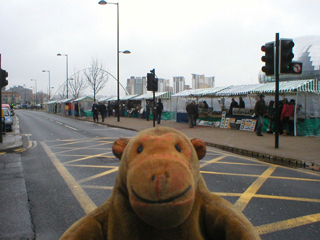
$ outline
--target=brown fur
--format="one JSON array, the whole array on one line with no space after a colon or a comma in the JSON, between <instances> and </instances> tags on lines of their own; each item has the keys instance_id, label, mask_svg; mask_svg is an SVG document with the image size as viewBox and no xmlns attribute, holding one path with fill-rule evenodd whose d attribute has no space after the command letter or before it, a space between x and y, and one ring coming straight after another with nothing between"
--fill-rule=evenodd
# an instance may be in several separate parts
<instances>
[{"instance_id":1,"label":"brown fur","mask_svg":"<svg viewBox=\"0 0 320 240\"><path fill-rule=\"evenodd\" d=\"M206 155L206 145L199 139L189 139L179 131L169 128L157 127L140 132L132 140L124 139L116 140L113 147L114 155L122 159L112 195L106 202L71 226L64 234L61 239L104 239L113 240L128 239L132 240L155 239L198 239L238 239L247 240L260 238L255 229L246 217L231 204L222 198L208 190L200 172L198 161Z\"/></svg>"}]
</instances>

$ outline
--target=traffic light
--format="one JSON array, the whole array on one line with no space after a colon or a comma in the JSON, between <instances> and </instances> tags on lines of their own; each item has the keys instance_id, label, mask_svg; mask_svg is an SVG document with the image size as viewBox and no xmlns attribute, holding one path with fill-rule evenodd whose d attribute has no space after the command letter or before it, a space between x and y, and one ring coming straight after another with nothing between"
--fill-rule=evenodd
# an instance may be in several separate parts
<instances>
[{"instance_id":1,"label":"traffic light","mask_svg":"<svg viewBox=\"0 0 320 240\"><path fill-rule=\"evenodd\" d=\"M7 86L8 84L8 80L5 79L8 77L8 72L4 71L6 70L0 69L0 86L1 88Z\"/></svg>"},{"instance_id":2,"label":"traffic light","mask_svg":"<svg viewBox=\"0 0 320 240\"><path fill-rule=\"evenodd\" d=\"M265 66L262 67L262 71L268 76L270 75L274 75L275 71L275 53L274 55L275 46L274 42L270 42L268 43L267 43L261 47L261 51L265 52L265 56L262 56L261 60L264 62L265 62Z\"/></svg>"},{"instance_id":3,"label":"traffic light","mask_svg":"<svg viewBox=\"0 0 320 240\"><path fill-rule=\"evenodd\" d=\"M149 91L153 91L154 87L154 82L155 78L153 73L147 73L147 90Z\"/></svg>"},{"instance_id":4,"label":"traffic light","mask_svg":"<svg viewBox=\"0 0 320 240\"><path fill-rule=\"evenodd\" d=\"M292 60L294 56L293 52L294 43L292 39L280 39L280 73L283 74L290 74L294 73L294 68L293 70L294 64L292 64Z\"/></svg>"},{"instance_id":5,"label":"traffic light","mask_svg":"<svg viewBox=\"0 0 320 240\"><path fill-rule=\"evenodd\" d=\"M153 86L154 90L154 91L158 91L158 78L155 78L153 84L154 82L154 88Z\"/></svg>"},{"instance_id":6,"label":"traffic light","mask_svg":"<svg viewBox=\"0 0 320 240\"><path fill-rule=\"evenodd\" d=\"M158 91L158 80L159 79L155 78L155 69L151 70L150 69L150 73L147 73L147 90L150 91Z\"/></svg>"}]
</instances>

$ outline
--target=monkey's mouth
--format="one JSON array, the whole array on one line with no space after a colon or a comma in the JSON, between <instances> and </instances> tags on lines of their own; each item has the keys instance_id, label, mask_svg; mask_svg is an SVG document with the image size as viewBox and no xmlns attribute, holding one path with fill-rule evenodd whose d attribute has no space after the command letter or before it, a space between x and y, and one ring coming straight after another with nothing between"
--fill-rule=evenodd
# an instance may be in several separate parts
<instances>
[{"instance_id":1,"label":"monkey's mouth","mask_svg":"<svg viewBox=\"0 0 320 240\"><path fill-rule=\"evenodd\" d=\"M132 186L131 187L132 192L136 198L143 202L150 204L159 204L168 203L174 201L174 200L179 198L183 196L191 189L191 185L190 185L182 192L176 195L163 200L150 200L142 197L137 194L134 190Z\"/></svg>"}]
</instances>

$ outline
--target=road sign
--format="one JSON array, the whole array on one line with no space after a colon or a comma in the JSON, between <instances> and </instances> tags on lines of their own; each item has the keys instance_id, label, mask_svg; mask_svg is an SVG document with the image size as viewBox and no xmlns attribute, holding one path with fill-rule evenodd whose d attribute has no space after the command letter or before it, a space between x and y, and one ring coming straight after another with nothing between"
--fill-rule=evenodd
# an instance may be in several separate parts
<instances>
[{"instance_id":1,"label":"road sign","mask_svg":"<svg viewBox=\"0 0 320 240\"><path fill-rule=\"evenodd\" d=\"M302 63L293 63L293 70L295 74L301 74L302 72Z\"/></svg>"}]
</instances>

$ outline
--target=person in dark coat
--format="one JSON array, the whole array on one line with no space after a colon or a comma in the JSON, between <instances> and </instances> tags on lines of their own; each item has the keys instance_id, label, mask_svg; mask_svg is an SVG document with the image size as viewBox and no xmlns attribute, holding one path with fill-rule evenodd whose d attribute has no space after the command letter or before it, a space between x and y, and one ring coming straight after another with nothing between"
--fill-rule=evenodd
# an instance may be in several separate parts
<instances>
[{"instance_id":1,"label":"person in dark coat","mask_svg":"<svg viewBox=\"0 0 320 240\"><path fill-rule=\"evenodd\" d=\"M239 97L239 108L245 108L245 103L243 99L241 98L243 97Z\"/></svg>"},{"instance_id":2,"label":"person in dark coat","mask_svg":"<svg viewBox=\"0 0 320 240\"><path fill-rule=\"evenodd\" d=\"M206 101L203 101L203 108L207 110L209 107Z\"/></svg>"},{"instance_id":3,"label":"person in dark coat","mask_svg":"<svg viewBox=\"0 0 320 240\"><path fill-rule=\"evenodd\" d=\"M188 114L188 119L189 127L192 128L193 128L194 124L194 120L196 113L197 115L197 110L196 105L194 101L193 101L186 106L186 110Z\"/></svg>"},{"instance_id":4,"label":"person in dark coat","mask_svg":"<svg viewBox=\"0 0 320 240\"><path fill-rule=\"evenodd\" d=\"M262 132L262 130L264 122L264 116L266 113L267 107L266 109L265 97L264 95L260 95L260 100L257 101L255 105L255 114L257 118L257 125L256 132L257 136L263 136L261 132Z\"/></svg>"},{"instance_id":5,"label":"person in dark coat","mask_svg":"<svg viewBox=\"0 0 320 240\"><path fill-rule=\"evenodd\" d=\"M163 109L163 105L161 101L161 99L159 99L156 105L156 116L157 122L159 125L161 121L161 117Z\"/></svg>"},{"instance_id":6,"label":"person in dark coat","mask_svg":"<svg viewBox=\"0 0 320 240\"><path fill-rule=\"evenodd\" d=\"M111 104L109 101L108 105L107 110L108 108L108 117L112 117L113 115L112 116L113 109Z\"/></svg>"},{"instance_id":7,"label":"person in dark coat","mask_svg":"<svg viewBox=\"0 0 320 240\"><path fill-rule=\"evenodd\" d=\"M267 133L272 133L274 132L274 128L273 124L275 120L275 111L274 102L272 99L269 103L267 110L268 120L269 118L269 123L267 131Z\"/></svg>"},{"instance_id":8,"label":"person in dark coat","mask_svg":"<svg viewBox=\"0 0 320 240\"><path fill-rule=\"evenodd\" d=\"M196 123L198 116L199 118L198 109L198 105L194 102L196 110L196 112L194 118L194 126L195 126L197 122Z\"/></svg>"},{"instance_id":9,"label":"person in dark coat","mask_svg":"<svg viewBox=\"0 0 320 240\"><path fill-rule=\"evenodd\" d=\"M239 102L236 102L234 98L232 98L232 102L231 102L229 110L229 114L232 115L233 114L232 111L233 108L237 108L239 106L238 103Z\"/></svg>"},{"instance_id":10,"label":"person in dark coat","mask_svg":"<svg viewBox=\"0 0 320 240\"><path fill-rule=\"evenodd\" d=\"M92 106L93 118L94 122L99 120L98 119L99 106L96 102L95 100Z\"/></svg>"},{"instance_id":11,"label":"person in dark coat","mask_svg":"<svg viewBox=\"0 0 320 240\"><path fill-rule=\"evenodd\" d=\"M104 122L104 121L107 111L106 105L103 103L102 102L100 106L99 104L99 110L102 118L102 122Z\"/></svg>"},{"instance_id":12,"label":"person in dark coat","mask_svg":"<svg viewBox=\"0 0 320 240\"><path fill-rule=\"evenodd\" d=\"M77 102L75 105L75 116L78 117L79 117L79 106Z\"/></svg>"}]
</instances>

